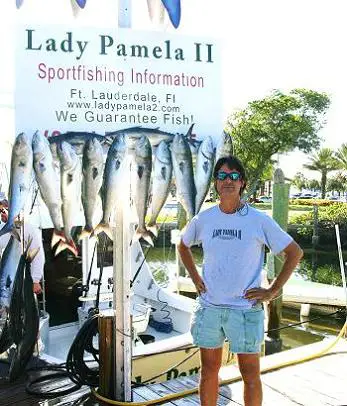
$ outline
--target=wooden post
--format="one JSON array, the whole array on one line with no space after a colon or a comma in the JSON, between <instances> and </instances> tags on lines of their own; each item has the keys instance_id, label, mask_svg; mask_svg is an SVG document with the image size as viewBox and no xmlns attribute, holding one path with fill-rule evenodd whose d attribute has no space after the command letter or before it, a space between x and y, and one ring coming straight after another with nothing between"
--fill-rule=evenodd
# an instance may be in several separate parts
<instances>
[{"instance_id":1,"label":"wooden post","mask_svg":"<svg viewBox=\"0 0 347 406\"><path fill-rule=\"evenodd\" d=\"M313 281L315 281L316 277L317 270L318 264L317 266L318 260L318 256L317 249L319 241L318 224L318 205L314 203L313 208L313 226L312 245L312 249L313 247L312 254L312 259Z\"/></svg>"},{"instance_id":2,"label":"wooden post","mask_svg":"<svg viewBox=\"0 0 347 406\"><path fill-rule=\"evenodd\" d=\"M125 198L119 208L117 207L115 213L115 223L116 227L113 227L113 272L114 290L113 294L114 324L115 349L114 366L114 375L115 379L114 388L114 399L118 401L123 401L127 402L131 401L132 396L131 389L131 361L132 353L131 349L132 345L131 325L130 298L130 275L131 273L129 260L130 256L130 238L129 213L128 215L130 196L130 166L127 164L124 169L124 181L123 189Z\"/></svg>"},{"instance_id":3,"label":"wooden post","mask_svg":"<svg viewBox=\"0 0 347 406\"><path fill-rule=\"evenodd\" d=\"M130 241L129 216L128 214L130 198L130 166L128 162L125 167L124 182L124 198L122 206L115 213L115 223L116 227L113 228L113 272L114 290L113 294L114 324L114 334L115 340L113 344L115 349L115 354L113 368L115 381L113 386L114 392L114 399L118 401L129 402L132 400L131 384L131 361L132 353L131 348L132 344L131 327L130 300L130 265L129 261ZM118 28L131 28L131 0L119 0L118 17Z\"/></svg>"},{"instance_id":4,"label":"wooden post","mask_svg":"<svg viewBox=\"0 0 347 406\"><path fill-rule=\"evenodd\" d=\"M100 365L99 378L99 393L106 398L114 398L114 366L115 362L114 360L115 356L114 351L114 327L113 323L114 319L114 315L112 310L107 312L105 311L99 314L98 322L99 336L99 361Z\"/></svg>"},{"instance_id":5,"label":"wooden post","mask_svg":"<svg viewBox=\"0 0 347 406\"><path fill-rule=\"evenodd\" d=\"M290 185L285 183L283 171L279 168L275 170L274 177L273 191L272 208L272 215L274 220L285 230L287 230L288 222L289 192ZM266 353L276 352L280 350L282 346L282 342L280 338L280 333L277 329L280 327L282 308L282 290L277 298L269 303L269 307L268 330L274 330L266 334L270 340L266 343L272 348ZM268 256L268 271L269 269L268 278L270 283L281 271L283 260L278 257L274 257L272 254Z\"/></svg>"}]
</instances>

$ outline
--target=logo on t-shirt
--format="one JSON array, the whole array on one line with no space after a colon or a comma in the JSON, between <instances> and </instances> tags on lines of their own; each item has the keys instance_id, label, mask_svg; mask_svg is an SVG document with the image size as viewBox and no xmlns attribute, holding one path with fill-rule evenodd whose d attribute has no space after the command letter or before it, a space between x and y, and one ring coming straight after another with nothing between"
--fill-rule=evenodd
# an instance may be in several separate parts
<instances>
[{"instance_id":1,"label":"logo on t-shirt","mask_svg":"<svg viewBox=\"0 0 347 406\"><path fill-rule=\"evenodd\" d=\"M214 229L212 237L212 239L216 238L225 240L229 240L237 238L240 240L242 239L241 234L241 230L239 229Z\"/></svg>"}]
</instances>

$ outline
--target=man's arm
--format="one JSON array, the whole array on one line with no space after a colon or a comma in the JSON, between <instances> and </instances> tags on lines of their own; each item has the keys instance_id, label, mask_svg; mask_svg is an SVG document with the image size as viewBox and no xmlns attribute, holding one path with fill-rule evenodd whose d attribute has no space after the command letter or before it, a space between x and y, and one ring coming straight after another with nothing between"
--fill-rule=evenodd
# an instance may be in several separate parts
<instances>
[{"instance_id":1,"label":"man's arm","mask_svg":"<svg viewBox=\"0 0 347 406\"><path fill-rule=\"evenodd\" d=\"M265 301L269 301L277 297L280 291L289 278L302 257L303 256L303 252L299 245L293 240L283 251L285 256L285 260L282 269L280 273L272 282L269 288L253 288L248 290L245 295L245 298L251 300Z\"/></svg>"},{"instance_id":2,"label":"man's arm","mask_svg":"<svg viewBox=\"0 0 347 406\"><path fill-rule=\"evenodd\" d=\"M199 295L207 290L206 289L206 288L203 281L196 268L196 266L190 248L185 245L181 240L178 246L178 251L180 255L182 262L187 270L196 288L197 292Z\"/></svg>"},{"instance_id":3,"label":"man's arm","mask_svg":"<svg viewBox=\"0 0 347 406\"><path fill-rule=\"evenodd\" d=\"M31 225L24 229L28 236L32 236L32 243L30 248L33 249L40 248L37 254L33 260L31 266L31 273L33 281L33 289L34 293L39 294L42 292L40 281L42 280L44 269L45 258L43 245L42 238L42 231L37 227Z\"/></svg>"}]
</instances>

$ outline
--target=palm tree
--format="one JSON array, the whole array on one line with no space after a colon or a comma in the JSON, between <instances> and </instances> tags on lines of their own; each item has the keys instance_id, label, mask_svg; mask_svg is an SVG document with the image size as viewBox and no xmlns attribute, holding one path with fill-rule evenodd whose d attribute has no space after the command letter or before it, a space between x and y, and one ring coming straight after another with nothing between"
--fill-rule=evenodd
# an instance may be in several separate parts
<instances>
[{"instance_id":1,"label":"palm tree","mask_svg":"<svg viewBox=\"0 0 347 406\"><path fill-rule=\"evenodd\" d=\"M329 148L321 148L318 152L314 154L309 158L311 162L309 164L305 164L304 167L310 170L319 171L321 174L321 186L322 198L325 199L326 190L327 176L328 172L342 168L341 167L341 162L336 158L333 150Z\"/></svg>"},{"instance_id":2,"label":"palm tree","mask_svg":"<svg viewBox=\"0 0 347 406\"><path fill-rule=\"evenodd\" d=\"M341 169L346 170L347 170L347 143L343 143L336 153L335 155L336 159L340 162L341 166Z\"/></svg>"},{"instance_id":3,"label":"palm tree","mask_svg":"<svg viewBox=\"0 0 347 406\"><path fill-rule=\"evenodd\" d=\"M305 177L301 172L297 172L292 180L293 185L301 192L303 188L305 188L307 184L308 180Z\"/></svg>"}]
</instances>

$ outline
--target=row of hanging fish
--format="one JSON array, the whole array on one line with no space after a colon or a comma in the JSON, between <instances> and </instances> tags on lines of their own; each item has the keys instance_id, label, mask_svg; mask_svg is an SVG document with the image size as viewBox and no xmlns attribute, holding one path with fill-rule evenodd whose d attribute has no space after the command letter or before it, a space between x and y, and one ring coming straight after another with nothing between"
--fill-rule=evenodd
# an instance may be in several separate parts
<instances>
[{"instance_id":1,"label":"row of hanging fish","mask_svg":"<svg viewBox=\"0 0 347 406\"><path fill-rule=\"evenodd\" d=\"M17 136L12 152L9 198L9 210L8 221L0 232L0 236L8 232L16 233L15 220L27 202L34 172L41 196L48 209L54 228L51 246L58 244L55 255L67 248L76 255L77 248L70 232L75 225L76 208L79 204L79 195L81 197L85 220L85 225L80 238L96 235L103 231L112 239L111 225L112 213L120 204L124 194L125 169L129 150L132 156L131 185L132 198L138 218L136 237L144 239L153 244L152 237L157 234L156 220L168 196L173 173L176 181L177 197L187 213L189 220L200 210L210 186L215 156L215 150L211 137L205 138L198 147L194 172L191 148L191 128L187 135L166 133L159 130L136 127L110 133L105 137L90 133L69 133L48 139L37 131L31 139L23 133ZM217 151L218 156L231 154L232 150L231 137L223 136ZM98 225L93 224L99 192L102 200L102 218ZM57 177L57 164L59 165L60 181ZM149 221L145 222L148 213Z\"/></svg>"}]
</instances>

